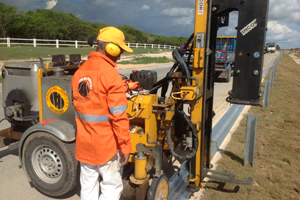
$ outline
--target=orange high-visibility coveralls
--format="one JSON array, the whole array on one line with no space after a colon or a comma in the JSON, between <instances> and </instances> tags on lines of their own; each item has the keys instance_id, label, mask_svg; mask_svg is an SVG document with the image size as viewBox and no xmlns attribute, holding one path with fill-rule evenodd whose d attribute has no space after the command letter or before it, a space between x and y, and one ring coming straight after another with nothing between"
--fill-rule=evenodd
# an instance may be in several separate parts
<instances>
[{"instance_id":1,"label":"orange high-visibility coveralls","mask_svg":"<svg viewBox=\"0 0 300 200\"><path fill-rule=\"evenodd\" d=\"M88 60L77 70L72 79L73 97L75 112L75 116L77 127L77 131L75 151L75 156L77 160L84 163L94 165L100 165L105 163L108 161L119 151L123 154L129 154L131 151L131 144L130 140L131 136L129 132L129 121L125 111L127 107L127 101L124 84L118 72L115 68L117 64L99 52L90 52Z\"/></svg>"}]
</instances>

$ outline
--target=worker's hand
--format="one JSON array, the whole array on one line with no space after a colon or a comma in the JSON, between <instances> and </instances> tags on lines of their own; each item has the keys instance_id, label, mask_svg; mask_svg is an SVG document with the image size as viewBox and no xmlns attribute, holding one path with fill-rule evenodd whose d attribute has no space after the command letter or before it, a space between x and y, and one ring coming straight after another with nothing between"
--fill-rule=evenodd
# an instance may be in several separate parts
<instances>
[{"instance_id":1,"label":"worker's hand","mask_svg":"<svg viewBox=\"0 0 300 200\"><path fill-rule=\"evenodd\" d=\"M128 162L129 156L129 154L124 154L126 155L121 154L121 160L124 159L123 163L120 165L120 168L124 167Z\"/></svg>"}]
</instances>

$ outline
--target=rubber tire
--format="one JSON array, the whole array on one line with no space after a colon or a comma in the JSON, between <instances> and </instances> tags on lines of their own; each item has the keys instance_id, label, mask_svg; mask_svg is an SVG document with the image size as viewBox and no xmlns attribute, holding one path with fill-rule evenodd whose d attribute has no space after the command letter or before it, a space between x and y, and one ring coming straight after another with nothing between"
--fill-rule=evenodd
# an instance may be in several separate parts
<instances>
[{"instance_id":1,"label":"rubber tire","mask_svg":"<svg viewBox=\"0 0 300 200\"><path fill-rule=\"evenodd\" d=\"M160 184L161 184L163 180L166 180L168 185L169 183L169 181L166 175L164 174L161 175L161 176L157 178L153 178L153 180L149 188L147 195L147 200L158 200L155 197ZM168 189L168 195L169 195L169 188ZM164 198L168 199L168 196ZM169 185L167 186L169 187Z\"/></svg>"},{"instance_id":2,"label":"rubber tire","mask_svg":"<svg viewBox=\"0 0 300 200\"><path fill-rule=\"evenodd\" d=\"M62 196L72 190L76 186L77 178L76 180L78 162L75 158L74 151L75 153L75 143L67 143L63 142L56 137L48 133L44 132L37 132L30 135L26 140L23 146L22 155L22 162L24 170L27 175L36 189L42 193L52 197ZM34 170L31 159L31 156L36 148L41 145L44 145L53 150L60 157L63 168L61 177L59 181L53 184L50 184L40 179Z\"/></svg>"}]
</instances>

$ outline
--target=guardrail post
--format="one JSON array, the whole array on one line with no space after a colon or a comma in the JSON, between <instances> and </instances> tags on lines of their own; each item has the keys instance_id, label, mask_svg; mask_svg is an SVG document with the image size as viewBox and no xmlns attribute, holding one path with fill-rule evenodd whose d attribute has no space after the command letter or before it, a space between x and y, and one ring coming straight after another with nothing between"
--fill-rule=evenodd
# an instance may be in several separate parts
<instances>
[{"instance_id":1,"label":"guardrail post","mask_svg":"<svg viewBox=\"0 0 300 200\"><path fill-rule=\"evenodd\" d=\"M273 87L274 75L274 70L271 70L270 77L270 86Z\"/></svg>"},{"instance_id":2,"label":"guardrail post","mask_svg":"<svg viewBox=\"0 0 300 200\"><path fill-rule=\"evenodd\" d=\"M10 37L7 37L7 47L10 47Z\"/></svg>"},{"instance_id":3,"label":"guardrail post","mask_svg":"<svg viewBox=\"0 0 300 200\"><path fill-rule=\"evenodd\" d=\"M136 48L138 48L138 43L136 43Z\"/></svg>"},{"instance_id":4,"label":"guardrail post","mask_svg":"<svg viewBox=\"0 0 300 200\"><path fill-rule=\"evenodd\" d=\"M160 44L158 44L158 49L160 49Z\"/></svg>"},{"instance_id":5,"label":"guardrail post","mask_svg":"<svg viewBox=\"0 0 300 200\"><path fill-rule=\"evenodd\" d=\"M33 38L33 47L36 47L36 38Z\"/></svg>"},{"instance_id":6,"label":"guardrail post","mask_svg":"<svg viewBox=\"0 0 300 200\"><path fill-rule=\"evenodd\" d=\"M164 49L166 49L166 45L164 45Z\"/></svg>"},{"instance_id":7,"label":"guardrail post","mask_svg":"<svg viewBox=\"0 0 300 200\"><path fill-rule=\"evenodd\" d=\"M128 43L127 46L130 47L130 43Z\"/></svg>"},{"instance_id":8,"label":"guardrail post","mask_svg":"<svg viewBox=\"0 0 300 200\"><path fill-rule=\"evenodd\" d=\"M152 43L152 46L151 44L153 50L154 46Z\"/></svg>"},{"instance_id":9,"label":"guardrail post","mask_svg":"<svg viewBox=\"0 0 300 200\"><path fill-rule=\"evenodd\" d=\"M56 48L59 48L59 41L60 40L56 39Z\"/></svg>"},{"instance_id":10,"label":"guardrail post","mask_svg":"<svg viewBox=\"0 0 300 200\"><path fill-rule=\"evenodd\" d=\"M79 41L75 40L75 48L78 48L78 42Z\"/></svg>"},{"instance_id":11,"label":"guardrail post","mask_svg":"<svg viewBox=\"0 0 300 200\"><path fill-rule=\"evenodd\" d=\"M269 100L270 86L270 81L265 81L264 97L263 100L263 107L268 107L269 105Z\"/></svg>"},{"instance_id":12,"label":"guardrail post","mask_svg":"<svg viewBox=\"0 0 300 200\"><path fill-rule=\"evenodd\" d=\"M256 142L257 126L257 122L258 116L256 115L247 115L247 120L246 137L245 142L244 161L244 167L248 162L254 169L254 164L255 150Z\"/></svg>"},{"instance_id":13,"label":"guardrail post","mask_svg":"<svg viewBox=\"0 0 300 200\"><path fill-rule=\"evenodd\" d=\"M146 42L144 45L144 48L146 48Z\"/></svg>"}]
</instances>

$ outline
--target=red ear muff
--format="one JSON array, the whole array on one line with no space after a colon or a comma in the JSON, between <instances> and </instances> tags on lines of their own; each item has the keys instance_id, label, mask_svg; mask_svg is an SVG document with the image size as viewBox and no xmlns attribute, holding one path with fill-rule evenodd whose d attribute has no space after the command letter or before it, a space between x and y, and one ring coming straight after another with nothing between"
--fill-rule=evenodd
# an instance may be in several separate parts
<instances>
[{"instance_id":1,"label":"red ear muff","mask_svg":"<svg viewBox=\"0 0 300 200\"><path fill-rule=\"evenodd\" d=\"M121 51L119 47L120 46L116 46L118 45L112 43L108 43L105 47L105 51L110 55L116 57L120 55Z\"/></svg>"}]
</instances>

